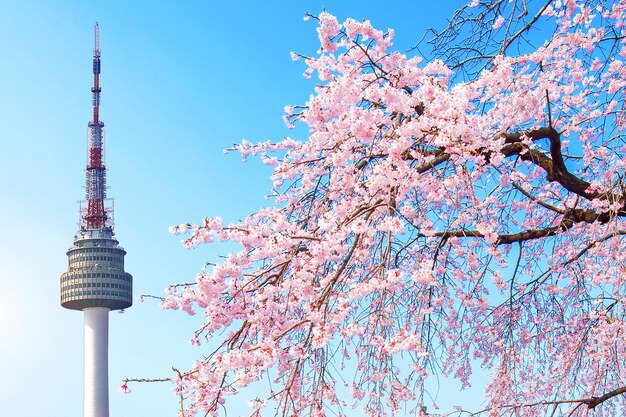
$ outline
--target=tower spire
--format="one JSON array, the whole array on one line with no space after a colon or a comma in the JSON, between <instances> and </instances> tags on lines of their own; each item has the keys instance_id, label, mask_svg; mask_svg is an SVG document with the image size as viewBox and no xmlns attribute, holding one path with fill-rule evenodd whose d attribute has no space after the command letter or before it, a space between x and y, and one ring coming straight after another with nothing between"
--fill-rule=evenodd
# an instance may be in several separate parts
<instances>
[{"instance_id":1,"label":"tower spire","mask_svg":"<svg viewBox=\"0 0 626 417\"><path fill-rule=\"evenodd\" d=\"M92 89L93 107L93 123L99 123L99 113L100 95L101 89L99 85L99 76L101 68L100 56L99 39L99 26L96 21L94 28L94 43L93 62L93 66L94 84Z\"/></svg>"},{"instance_id":2,"label":"tower spire","mask_svg":"<svg viewBox=\"0 0 626 417\"><path fill-rule=\"evenodd\" d=\"M93 120L88 126L88 158L86 170L86 189L87 211L84 217L81 221L83 227L87 229L98 229L113 228L110 223L104 206L104 202L106 198L106 168L104 164L104 124L99 119L100 89L99 78L101 67L99 41L99 26L96 22L94 29L94 44L93 67L94 83L92 88Z\"/></svg>"}]
</instances>

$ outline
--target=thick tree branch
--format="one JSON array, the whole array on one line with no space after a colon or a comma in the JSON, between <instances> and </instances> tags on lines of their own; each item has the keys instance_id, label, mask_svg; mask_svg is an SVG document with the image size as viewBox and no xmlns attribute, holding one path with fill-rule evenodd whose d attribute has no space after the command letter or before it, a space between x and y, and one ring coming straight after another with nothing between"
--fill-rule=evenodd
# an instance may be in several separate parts
<instances>
[{"instance_id":1,"label":"thick tree branch","mask_svg":"<svg viewBox=\"0 0 626 417\"><path fill-rule=\"evenodd\" d=\"M610 399L626 392L626 386L622 386L599 397L595 397L576 399L569 399L550 401L543 401L525 404L507 405L503 406L503 408L514 409L553 405L557 406L565 404L585 404L589 409L593 409L604 402ZM477 412L467 413L472 416L476 416L492 410L492 408L487 408Z\"/></svg>"},{"instance_id":2,"label":"thick tree branch","mask_svg":"<svg viewBox=\"0 0 626 417\"><path fill-rule=\"evenodd\" d=\"M592 210L572 209L565 213L559 225L538 229L533 229L510 234L499 235L495 243L496 245L509 244L558 235L579 223L592 223L598 221L602 223L606 223L613 217L608 213L598 213ZM484 234L476 230L467 230L463 229L435 233L434 236L445 238L456 237L470 237L485 238Z\"/></svg>"},{"instance_id":3,"label":"thick tree branch","mask_svg":"<svg viewBox=\"0 0 626 417\"><path fill-rule=\"evenodd\" d=\"M543 127L538 129L532 130L522 133L514 133L504 134L505 141L505 145L502 150L506 156L519 155L522 160L529 161L545 170L547 174L547 180L551 182L557 182L568 190L589 200L600 197L600 193L593 191L589 191L590 183L579 178L569 172L566 167L562 156L561 147L560 134L554 129L550 127ZM550 142L550 157L537 150L528 148L523 142L523 138L528 138L534 141L547 138Z\"/></svg>"},{"instance_id":4,"label":"thick tree branch","mask_svg":"<svg viewBox=\"0 0 626 417\"><path fill-rule=\"evenodd\" d=\"M530 162L540 167L546 172L548 181L557 182L567 190L589 200L597 198L623 201L623 197L590 190L590 183L574 175L568 171L562 156L560 134L554 129L548 126L524 132L510 133L503 134L505 144L501 151L506 157L517 155L523 160ZM433 159L415 168L420 173L425 172L450 159L450 154L441 148ZM540 151L528 147L524 142L525 137L531 140L549 139L550 143L550 156L546 155ZM488 159L491 154L487 151L483 150ZM626 208L624 212L620 211L619 215L626 215Z\"/></svg>"},{"instance_id":5,"label":"thick tree branch","mask_svg":"<svg viewBox=\"0 0 626 417\"><path fill-rule=\"evenodd\" d=\"M592 397L588 399L581 400L582 403L586 404L589 409L593 409L602 403L615 396L626 393L626 386L622 386L599 397Z\"/></svg>"}]
</instances>

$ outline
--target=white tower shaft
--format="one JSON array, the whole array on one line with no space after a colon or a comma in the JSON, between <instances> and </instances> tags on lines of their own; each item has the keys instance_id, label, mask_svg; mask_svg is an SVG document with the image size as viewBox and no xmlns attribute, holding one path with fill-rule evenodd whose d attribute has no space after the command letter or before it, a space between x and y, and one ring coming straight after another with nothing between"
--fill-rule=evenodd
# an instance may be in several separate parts
<instances>
[{"instance_id":1,"label":"white tower shaft","mask_svg":"<svg viewBox=\"0 0 626 417\"><path fill-rule=\"evenodd\" d=\"M91 307L84 310L84 335L85 339L84 354L84 417L109 417L108 388L108 319L109 309L104 307Z\"/></svg>"}]
</instances>

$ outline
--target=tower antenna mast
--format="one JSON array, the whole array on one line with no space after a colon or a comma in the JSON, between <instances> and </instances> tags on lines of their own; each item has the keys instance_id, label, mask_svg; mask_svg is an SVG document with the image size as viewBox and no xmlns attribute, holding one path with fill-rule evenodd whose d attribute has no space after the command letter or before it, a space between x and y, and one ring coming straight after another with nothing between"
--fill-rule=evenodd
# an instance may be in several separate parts
<instances>
[{"instance_id":1,"label":"tower antenna mast","mask_svg":"<svg viewBox=\"0 0 626 417\"><path fill-rule=\"evenodd\" d=\"M100 56L99 37L99 26L97 21L94 28L94 41L93 64L94 85L92 89L93 105L93 123L99 123L99 113L100 95L101 89L99 85L99 76L101 68Z\"/></svg>"},{"instance_id":2,"label":"tower antenna mast","mask_svg":"<svg viewBox=\"0 0 626 417\"><path fill-rule=\"evenodd\" d=\"M93 72L94 80L92 90L93 120L88 126L89 131L88 138L88 158L86 170L86 190L87 212L84 218L84 227L87 229L102 229L108 226L113 227L107 222L108 218L104 205L106 197L106 168L104 162L104 125L99 119L99 114L100 96L101 90L99 81L99 77L101 70L101 66L99 42L99 26L96 22L94 29L94 41Z\"/></svg>"}]
</instances>

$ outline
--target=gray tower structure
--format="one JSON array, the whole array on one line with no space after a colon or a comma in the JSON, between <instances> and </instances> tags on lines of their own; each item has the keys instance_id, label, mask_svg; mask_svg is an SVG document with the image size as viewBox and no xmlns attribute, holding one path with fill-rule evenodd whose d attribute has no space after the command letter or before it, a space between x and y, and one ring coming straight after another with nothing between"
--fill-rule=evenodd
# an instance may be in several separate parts
<instances>
[{"instance_id":1,"label":"gray tower structure","mask_svg":"<svg viewBox=\"0 0 626 417\"><path fill-rule=\"evenodd\" d=\"M61 305L65 308L75 310L83 310L90 307L104 307L110 310L119 310L129 308L132 304L132 276L124 271L124 256L126 252L114 237L111 229L81 229L75 237L74 244L67 252L69 268L61 277Z\"/></svg>"},{"instance_id":2,"label":"gray tower structure","mask_svg":"<svg viewBox=\"0 0 626 417\"><path fill-rule=\"evenodd\" d=\"M94 85L92 89L93 103L93 120L88 123L86 182L86 206L81 205L79 230L75 237L73 246L67 251L68 261L68 271L62 274L60 281L60 301L64 308L83 311L85 344L84 359L84 417L109 417L108 394L108 311L126 309L132 305L132 276L124 271L124 257L126 252L114 237L113 226L113 209L112 200L106 198L106 170L104 158L104 123L99 120L100 88L99 81L100 67L99 30L97 22L94 29L95 43L93 62Z\"/></svg>"}]
</instances>

